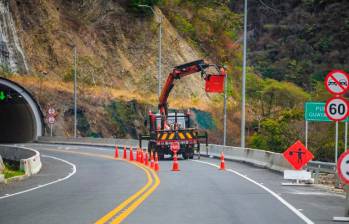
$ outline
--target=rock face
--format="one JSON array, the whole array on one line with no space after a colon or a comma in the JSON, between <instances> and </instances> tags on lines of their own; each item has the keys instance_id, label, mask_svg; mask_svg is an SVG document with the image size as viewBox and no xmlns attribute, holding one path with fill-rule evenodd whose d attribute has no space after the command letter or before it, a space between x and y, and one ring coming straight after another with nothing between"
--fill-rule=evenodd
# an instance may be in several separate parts
<instances>
[{"instance_id":1,"label":"rock face","mask_svg":"<svg viewBox=\"0 0 349 224\"><path fill-rule=\"evenodd\" d=\"M0 18L0 65L4 69L16 72L24 73L28 72L28 67L24 53L20 43L20 41L17 35L16 27L9 8L9 2L6 0L0 0L0 14L2 15Z\"/></svg>"}]
</instances>

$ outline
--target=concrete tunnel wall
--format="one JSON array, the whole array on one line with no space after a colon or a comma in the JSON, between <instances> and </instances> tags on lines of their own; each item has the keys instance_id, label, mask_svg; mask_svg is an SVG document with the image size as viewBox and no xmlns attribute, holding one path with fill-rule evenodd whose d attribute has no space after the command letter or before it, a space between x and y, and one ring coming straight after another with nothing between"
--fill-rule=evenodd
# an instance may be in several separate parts
<instances>
[{"instance_id":1,"label":"concrete tunnel wall","mask_svg":"<svg viewBox=\"0 0 349 224\"><path fill-rule=\"evenodd\" d=\"M41 110L38 104L30 93L24 88L18 84L9 80L0 77L0 94L2 90L5 94L5 99L1 100L0 98L0 143L15 143L30 142L37 139L38 137L43 135L44 127L43 115Z\"/></svg>"}]
</instances>

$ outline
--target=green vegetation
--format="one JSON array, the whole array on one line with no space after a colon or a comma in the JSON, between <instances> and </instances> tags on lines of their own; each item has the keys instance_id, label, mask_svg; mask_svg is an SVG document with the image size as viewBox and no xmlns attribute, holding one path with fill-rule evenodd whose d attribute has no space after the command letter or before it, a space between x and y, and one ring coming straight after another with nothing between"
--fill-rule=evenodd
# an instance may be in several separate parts
<instances>
[{"instance_id":1,"label":"green vegetation","mask_svg":"<svg viewBox=\"0 0 349 224\"><path fill-rule=\"evenodd\" d=\"M249 63L247 79L247 85L248 120L247 127L249 135L248 141L249 147L257 148L279 152L283 151L297 139L304 140L304 130L303 107L305 100L325 101L329 96L324 89L323 84L324 76L332 69L341 69L349 71L347 60L349 56L348 44L346 40L349 36L349 20L346 12L349 11L349 3L344 0L329 1L315 0L293 0L268 3L271 8L256 0L250 3L249 10L254 15L249 17L249 28L251 32L249 39ZM181 34L197 47L201 48L208 57L219 63L226 63L229 73L228 92L236 101L240 101L240 93L241 53L242 15L242 2L219 0L215 1L203 0L163 0L160 5L165 13ZM317 132L316 139L310 135L309 144L317 159L328 161L333 160L333 128L327 124L313 124L323 132Z\"/></svg>"},{"instance_id":2,"label":"green vegetation","mask_svg":"<svg viewBox=\"0 0 349 224\"><path fill-rule=\"evenodd\" d=\"M16 169L15 167L10 165L7 163L3 164L5 165L4 172L5 179L6 179L17 176L21 176L25 174L25 172L21 170Z\"/></svg>"},{"instance_id":3,"label":"green vegetation","mask_svg":"<svg viewBox=\"0 0 349 224\"><path fill-rule=\"evenodd\" d=\"M0 64L0 77L9 78L14 74L11 70L9 66L5 64Z\"/></svg>"}]
</instances>

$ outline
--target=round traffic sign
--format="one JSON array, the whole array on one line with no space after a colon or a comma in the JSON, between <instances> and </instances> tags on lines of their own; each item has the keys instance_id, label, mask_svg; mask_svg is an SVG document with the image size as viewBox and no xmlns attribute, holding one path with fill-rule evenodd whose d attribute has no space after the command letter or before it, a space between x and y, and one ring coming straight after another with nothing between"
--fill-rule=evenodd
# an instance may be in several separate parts
<instances>
[{"instance_id":1,"label":"round traffic sign","mask_svg":"<svg viewBox=\"0 0 349 224\"><path fill-rule=\"evenodd\" d=\"M349 88L349 75L345 72L341 70L334 70L329 73L328 74L325 79L325 86L328 91L332 94L337 95L341 95L345 93Z\"/></svg>"},{"instance_id":2,"label":"round traffic sign","mask_svg":"<svg viewBox=\"0 0 349 224\"><path fill-rule=\"evenodd\" d=\"M54 115L55 113L55 109L51 107L48 109L48 114L50 115Z\"/></svg>"},{"instance_id":3,"label":"round traffic sign","mask_svg":"<svg viewBox=\"0 0 349 224\"><path fill-rule=\"evenodd\" d=\"M48 119L48 123L50 124L54 124L56 120L55 117L51 116L49 116Z\"/></svg>"},{"instance_id":4,"label":"round traffic sign","mask_svg":"<svg viewBox=\"0 0 349 224\"><path fill-rule=\"evenodd\" d=\"M175 153L177 153L179 151L180 147L180 146L179 142L172 142L170 146L171 151Z\"/></svg>"},{"instance_id":5,"label":"round traffic sign","mask_svg":"<svg viewBox=\"0 0 349 224\"><path fill-rule=\"evenodd\" d=\"M339 158L337 166L338 175L342 181L346 183L347 184L349 184L349 150L341 154L341 156Z\"/></svg>"},{"instance_id":6,"label":"round traffic sign","mask_svg":"<svg viewBox=\"0 0 349 224\"><path fill-rule=\"evenodd\" d=\"M340 121L345 119L348 115L349 111L349 107L348 103L344 98L340 97L332 97L334 98L330 98L326 103L325 108L325 112L328 118L334 121Z\"/></svg>"}]
</instances>

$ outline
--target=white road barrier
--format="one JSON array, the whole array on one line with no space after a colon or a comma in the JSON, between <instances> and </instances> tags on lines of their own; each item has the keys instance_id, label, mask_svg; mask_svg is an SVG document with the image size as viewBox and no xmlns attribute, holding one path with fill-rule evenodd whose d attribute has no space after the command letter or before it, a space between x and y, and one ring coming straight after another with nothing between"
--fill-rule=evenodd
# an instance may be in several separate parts
<instances>
[{"instance_id":1,"label":"white road barrier","mask_svg":"<svg viewBox=\"0 0 349 224\"><path fill-rule=\"evenodd\" d=\"M0 154L4 160L12 161L15 162L19 162L20 169L25 171L25 175L30 176L34 174L37 174L41 169L42 165L40 157L40 153L38 151L25 147L13 145L0 145Z\"/></svg>"}]
</instances>

